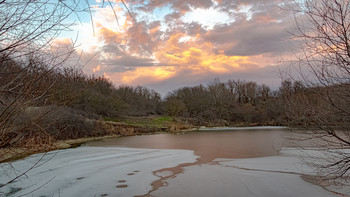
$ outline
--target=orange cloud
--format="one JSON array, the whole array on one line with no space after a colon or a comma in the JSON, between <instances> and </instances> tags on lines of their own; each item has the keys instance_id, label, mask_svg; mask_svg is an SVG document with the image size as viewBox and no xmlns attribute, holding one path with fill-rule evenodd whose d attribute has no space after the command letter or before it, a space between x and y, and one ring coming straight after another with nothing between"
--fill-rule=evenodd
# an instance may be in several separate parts
<instances>
[{"instance_id":1,"label":"orange cloud","mask_svg":"<svg viewBox=\"0 0 350 197\"><path fill-rule=\"evenodd\" d=\"M179 39L186 35L179 33L173 35L160 47L154 52L154 56L159 65L148 67L138 67L133 70L131 70L121 73L115 73L111 78L117 80L117 83L126 84L137 85L141 84L159 82L176 76L180 73L185 72L195 74L204 74L209 72L221 74L242 70L246 70L241 64L257 65L255 62L251 61L251 57L245 56L227 56L222 53L215 54L214 52L212 44L207 42L200 43L195 41L198 37L185 43L179 41Z\"/></svg>"},{"instance_id":2,"label":"orange cloud","mask_svg":"<svg viewBox=\"0 0 350 197\"><path fill-rule=\"evenodd\" d=\"M161 82L170 79L175 79L185 73L189 76L202 76L214 74L221 75L225 75L239 71L249 71L250 69L273 64L272 58L260 53L239 53L240 51L227 55L229 50L233 47L241 48L239 44L241 41L232 29L224 26L219 30L215 31L205 30L199 26L195 26L188 31L183 31L177 28L164 30L162 22L137 21L127 14L122 14L124 20L120 20L122 26L116 27L116 23L112 12L105 9L97 9L96 33L99 44L97 50L99 61L93 67L89 67L90 72L103 73L105 77L110 79L117 84L144 85ZM273 18L266 15L260 15L254 18L262 23L269 23ZM257 39L257 42L241 42L250 44L253 46L261 39ZM243 37L253 31L237 34ZM243 51L251 51L254 47L247 47ZM218 4L222 0L216 0Z\"/></svg>"},{"instance_id":3,"label":"orange cloud","mask_svg":"<svg viewBox=\"0 0 350 197\"><path fill-rule=\"evenodd\" d=\"M107 79L111 79L111 76L106 73L103 73L103 76Z\"/></svg>"},{"instance_id":4,"label":"orange cloud","mask_svg":"<svg viewBox=\"0 0 350 197\"><path fill-rule=\"evenodd\" d=\"M101 65L99 65L95 68L93 68L93 71L94 73L101 70Z\"/></svg>"},{"instance_id":5,"label":"orange cloud","mask_svg":"<svg viewBox=\"0 0 350 197\"><path fill-rule=\"evenodd\" d=\"M260 23L266 24L271 23L276 23L277 21L277 19L272 17L271 15L265 14L261 14L254 16L254 18L255 22Z\"/></svg>"},{"instance_id":6,"label":"orange cloud","mask_svg":"<svg viewBox=\"0 0 350 197\"><path fill-rule=\"evenodd\" d=\"M156 82L161 82L161 81L172 77L176 75L176 71L174 67L168 66L170 67L160 67L154 66L156 67L139 67L134 70L128 71L121 73L104 73L104 76L112 81L117 84L139 85L143 85Z\"/></svg>"},{"instance_id":7,"label":"orange cloud","mask_svg":"<svg viewBox=\"0 0 350 197\"><path fill-rule=\"evenodd\" d=\"M175 65L179 69L188 69L192 70L196 72L205 72L209 71L218 73L229 72L235 70L244 69L239 64L255 64L251 62L249 57L245 56L227 56L223 53L215 53L212 43L208 42L200 42L197 34L197 38L191 39L185 43L179 41L182 37L187 36L183 34L179 33L171 36L166 44L155 52L155 57L162 63L171 65Z\"/></svg>"},{"instance_id":8,"label":"orange cloud","mask_svg":"<svg viewBox=\"0 0 350 197\"><path fill-rule=\"evenodd\" d=\"M119 42L121 41L120 37L123 37L123 35L119 33L105 27L101 27L98 32L98 36L104 40L104 41L108 43L115 42Z\"/></svg>"},{"instance_id":9,"label":"orange cloud","mask_svg":"<svg viewBox=\"0 0 350 197\"><path fill-rule=\"evenodd\" d=\"M58 38L54 40L53 41L50 46L51 47L51 51L57 51L55 52L61 51L61 52L63 51L68 52L69 50L73 50L74 47L71 39L69 38Z\"/></svg>"},{"instance_id":10,"label":"orange cloud","mask_svg":"<svg viewBox=\"0 0 350 197\"><path fill-rule=\"evenodd\" d=\"M153 28L149 30L149 34L153 35L158 33L160 30L160 25L159 25L155 27L153 27Z\"/></svg>"},{"instance_id":11,"label":"orange cloud","mask_svg":"<svg viewBox=\"0 0 350 197\"><path fill-rule=\"evenodd\" d=\"M75 47L71 39L67 38L62 39L56 38L58 39L54 39L52 43L50 45L49 44L51 53L55 54L57 58L63 58L61 59L67 58L71 56L71 53L77 52Z\"/></svg>"},{"instance_id":12,"label":"orange cloud","mask_svg":"<svg viewBox=\"0 0 350 197\"><path fill-rule=\"evenodd\" d=\"M122 83L130 84L134 84L136 80L137 81L140 81L140 79L147 79L147 82L152 82L161 81L165 79L167 79L175 75L176 74L176 70L172 67L150 67L152 68L146 67L139 67L132 71L128 71L123 73L122 76Z\"/></svg>"},{"instance_id":13,"label":"orange cloud","mask_svg":"<svg viewBox=\"0 0 350 197\"><path fill-rule=\"evenodd\" d=\"M59 44L66 45L71 45L72 43L71 39L69 38L62 38L60 39L55 39L53 43L56 45L61 45Z\"/></svg>"}]
</instances>

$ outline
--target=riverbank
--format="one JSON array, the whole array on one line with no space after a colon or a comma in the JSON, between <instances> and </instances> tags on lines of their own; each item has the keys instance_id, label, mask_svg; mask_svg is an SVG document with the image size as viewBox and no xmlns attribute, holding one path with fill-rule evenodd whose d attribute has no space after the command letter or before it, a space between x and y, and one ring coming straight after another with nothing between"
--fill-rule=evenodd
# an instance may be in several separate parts
<instances>
[{"instance_id":1,"label":"riverbank","mask_svg":"<svg viewBox=\"0 0 350 197\"><path fill-rule=\"evenodd\" d=\"M173 118L169 116L153 115L147 116L121 116L117 118L108 118L108 117L98 120L85 118L79 122L71 122L68 130L63 129L61 132L48 130L45 135L47 139L45 140L40 140L42 136L32 136L28 143L18 145L0 149L0 163L20 159L35 153L40 153L79 146L81 143L115 137L126 136L145 135L149 135L161 133L171 133L182 134L188 131L198 130L200 128L198 120L189 118ZM211 129L216 127L224 128L220 121L206 122L202 124L208 126L204 129ZM238 123L231 125L239 128L246 127L267 126L265 125L242 123Z\"/></svg>"},{"instance_id":2,"label":"riverbank","mask_svg":"<svg viewBox=\"0 0 350 197\"><path fill-rule=\"evenodd\" d=\"M13 161L24 158L26 157L34 154L47 152L51 151L64 149L77 147L81 145L79 144L85 143L90 141L94 141L111 138L115 137L119 137L119 135L109 135L111 136L92 137L73 139L75 140L60 140L52 143L34 147L20 147L12 148L0 149L0 163Z\"/></svg>"},{"instance_id":3,"label":"riverbank","mask_svg":"<svg viewBox=\"0 0 350 197\"><path fill-rule=\"evenodd\" d=\"M42 144L32 144L31 146L23 147L13 147L0 149L0 163L5 162L13 161L24 158L30 155L38 153L42 153L50 151L63 149L72 148L76 147L83 143L117 137L127 136L144 135L150 135L162 133L183 133L189 131L197 130L199 128L193 125L180 121L174 121L170 117L158 116L148 116L146 117L125 117L119 120L112 119L102 120L97 121L97 127L95 133L89 134L93 136L83 136L73 139L57 140L51 139L50 143Z\"/></svg>"}]
</instances>

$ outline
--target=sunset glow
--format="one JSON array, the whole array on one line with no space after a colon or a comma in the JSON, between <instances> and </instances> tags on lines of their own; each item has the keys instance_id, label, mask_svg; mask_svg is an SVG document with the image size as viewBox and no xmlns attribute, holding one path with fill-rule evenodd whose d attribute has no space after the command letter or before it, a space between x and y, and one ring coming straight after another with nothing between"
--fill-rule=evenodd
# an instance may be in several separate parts
<instances>
[{"instance_id":1,"label":"sunset glow","mask_svg":"<svg viewBox=\"0 0 350 197\"><path fill-rule=\"evenodd\" d=\"M193 85L218 78L225 80L229 79L252 80L270 85L278 85L279 81L278 71L282 65L279 60L290 55L290 49L287 44L288 38L288 32L292 27L292 21L287 12L280 8L281 0L255 1L230 1L224 0L168 1L142 1L127 0L126 2L131 15L127 11L124 5L119 1L113 1L113 9L105 4L102 8L102 1L96 1L91 4L93 8L92 16L93 22L89 21L76 26L74 30L79 32L78 43L78 51L83 51L83 55L93 57L84 68L84 72L105 76L117 85L123 84L132 85L139 85L153 88L163 93L168 89L174 89L181 85ZM85 61L90 58L82 57Z\"/></svg>"}]
</instances>

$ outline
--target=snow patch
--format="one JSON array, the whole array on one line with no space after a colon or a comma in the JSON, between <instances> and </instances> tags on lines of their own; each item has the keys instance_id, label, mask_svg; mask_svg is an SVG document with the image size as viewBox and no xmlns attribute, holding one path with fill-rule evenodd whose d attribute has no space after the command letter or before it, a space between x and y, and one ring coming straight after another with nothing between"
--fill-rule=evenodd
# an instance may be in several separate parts
<instances>
[{"instance_id":1,"label":"snow patch","mask_svg":"<svg viewBox=\"0 0 350 197\"><path fill-rule=\"evenodd\" d=\"M160 178L152 174L154 171L165 168L175 167L180 164L195 162L197 158L192 151L184 150L135 149L131 148L80 147L75 149L69 149L47 153L37 166L28 172L26 176L13 183L6 186L4 192L8 193L15 188L20 188L15 191L12 196L19 196L28 193L28 196L122 196L133 196L147 194L152 188L151 183ZM1 168L0 183L5 183L29 168L41 158L44 154L37 154L22 160L11 163L12 167L9 165L5 165Z\"/></svg>"}]
</instances>

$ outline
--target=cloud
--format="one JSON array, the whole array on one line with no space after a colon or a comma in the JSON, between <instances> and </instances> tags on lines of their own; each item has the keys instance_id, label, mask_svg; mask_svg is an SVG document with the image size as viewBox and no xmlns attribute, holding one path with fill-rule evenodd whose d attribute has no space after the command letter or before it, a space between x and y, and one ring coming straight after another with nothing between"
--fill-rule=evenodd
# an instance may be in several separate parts
<instances>
[{"instance_id":1,"label":"cloud","mask_svg":"<svg viewBox=\"0 0 350 197\"><path fill-rule=\"evenodd\" d=\"M226 55L231 56L235 55L244 56L249 56L270 53L278 54L283 52L290 51L286 43L286 42L290 36L287 30L292 27L290 22L270 23L257 23L253 21L245 21L243 22L236 22L226 25L222 25L215 28L215 30L209 32L205 35L205 39L212 42L216 45L219 50L224 50Z\"/></svg>"},{"instance_id":2,"label":"cloud","mask_svg":"<svg viewBox=\"0 0 350 197\"><path fill-rule=\"evenodd\" d=\"M94 73L101 70L101 65L97 65L95 69L94 67L93 70Z\"/></svg>"},{"instance_id":3,"label":"cloud","mask_svg":"<svg viewBox=\"0 0 350 197\"><path fill-rule=\"evenodd\" d=\"M279 67L273 66L268 66L260 68L253 66L256 72L251 72L251 70L243 70L235 72L225 73L217 74L219 73L208 72L201 75L196 75L191 72L188 72L188 70L183 70L176 75L169 78L164 79L161 83L157 82L151 82L147 84L147 87L157 90L163 97L169 92L181 87L188 86L195 86L201 84L205 85L217 78L224 82L230 79L239 80L252 81L256 82L260 84L265 84L269 86L275 90L280 86L281 82L281 76L279 71L285 67L283 66Z\"/></svg>"},{"instance_id":4,"label":"cloud","mask_svg":"<svg viewBox=\"0 0 350 197\"><path fill-rule=\"evenodd\" d=\"M121 72L133 70L138 67L150 67L155 65L154 60L150 58L142 58L133 56L126 54L125 54L121 56L116 56L103 60L100 59L100 62L107 68L103 71L110 72Z\"/></svg>"},{"instance_id":5,"label":"cloud","mask_svg":"<svg viewBox=\"0 0 350 197\"><path fill-rule=\"evenodd\" d=\"M289 36L288 31L292 26L291 20L285 12L279 8L283 0L239 0L235 1L229 0L196 0L192 1L178 0L169 1L163 0L130 0L126 2L133 13L131 17L125 10L117 7L121 4L115 4L115 8L118 12L120 26L116 25L114 13L108 8L97 8L93 13L95 28L95 37L92 39L95 47L89 47L85 57L92 54L96 54L86 67L87 71L107 76L116 84L143 85L158 88L163 91L167 87L173 87L190 84L203 83L216 77L224 79L232 77L236 78L254 80L259 82L273 78L270 72L276 68L276 60L281 56L289 56L289 47L286 43ZM208 13L220 13L220 17L215 18ZM195 20L201 17L206 20Z\"/></svg>"},{"instance_id":6,"label":"cloud","mask_svg":"<svg viewBox=\"0 0 350 197\"><path fill-rule=\"evenodd\" d=\"M248 56L263 54L270 54L279 55L290 51L288 44L291 35L288 32L293 26L292 18L276 4L271 4L272 1L265 4L261 3L259 4L255 3L250 5L249 11L251 16L247 18L247 13L236 13L235 21L228 24L217 25L214 29L207 32L204 37L207 41L214 43L218 50L224 50L226 55L231 56L233 55Z\"/></svg>"},{"instance_id":7,"label":"cloud","mask_svg":"<svg viewBox=\"0 0 350 197\"><path fill-rule=\"evenodd\" d=\"M190 0L192 1L184 0L174 0L170 1L158 0L138 0L136 1L131 1L132 3L137 4L139 5L138 9L148 12L152 13L155 9L160 7L169 6L173 10L181 12L181 13L185 13L193 8L208 8L212 7L214 1L210 0Z\"/></svg>"}]
</instances>

